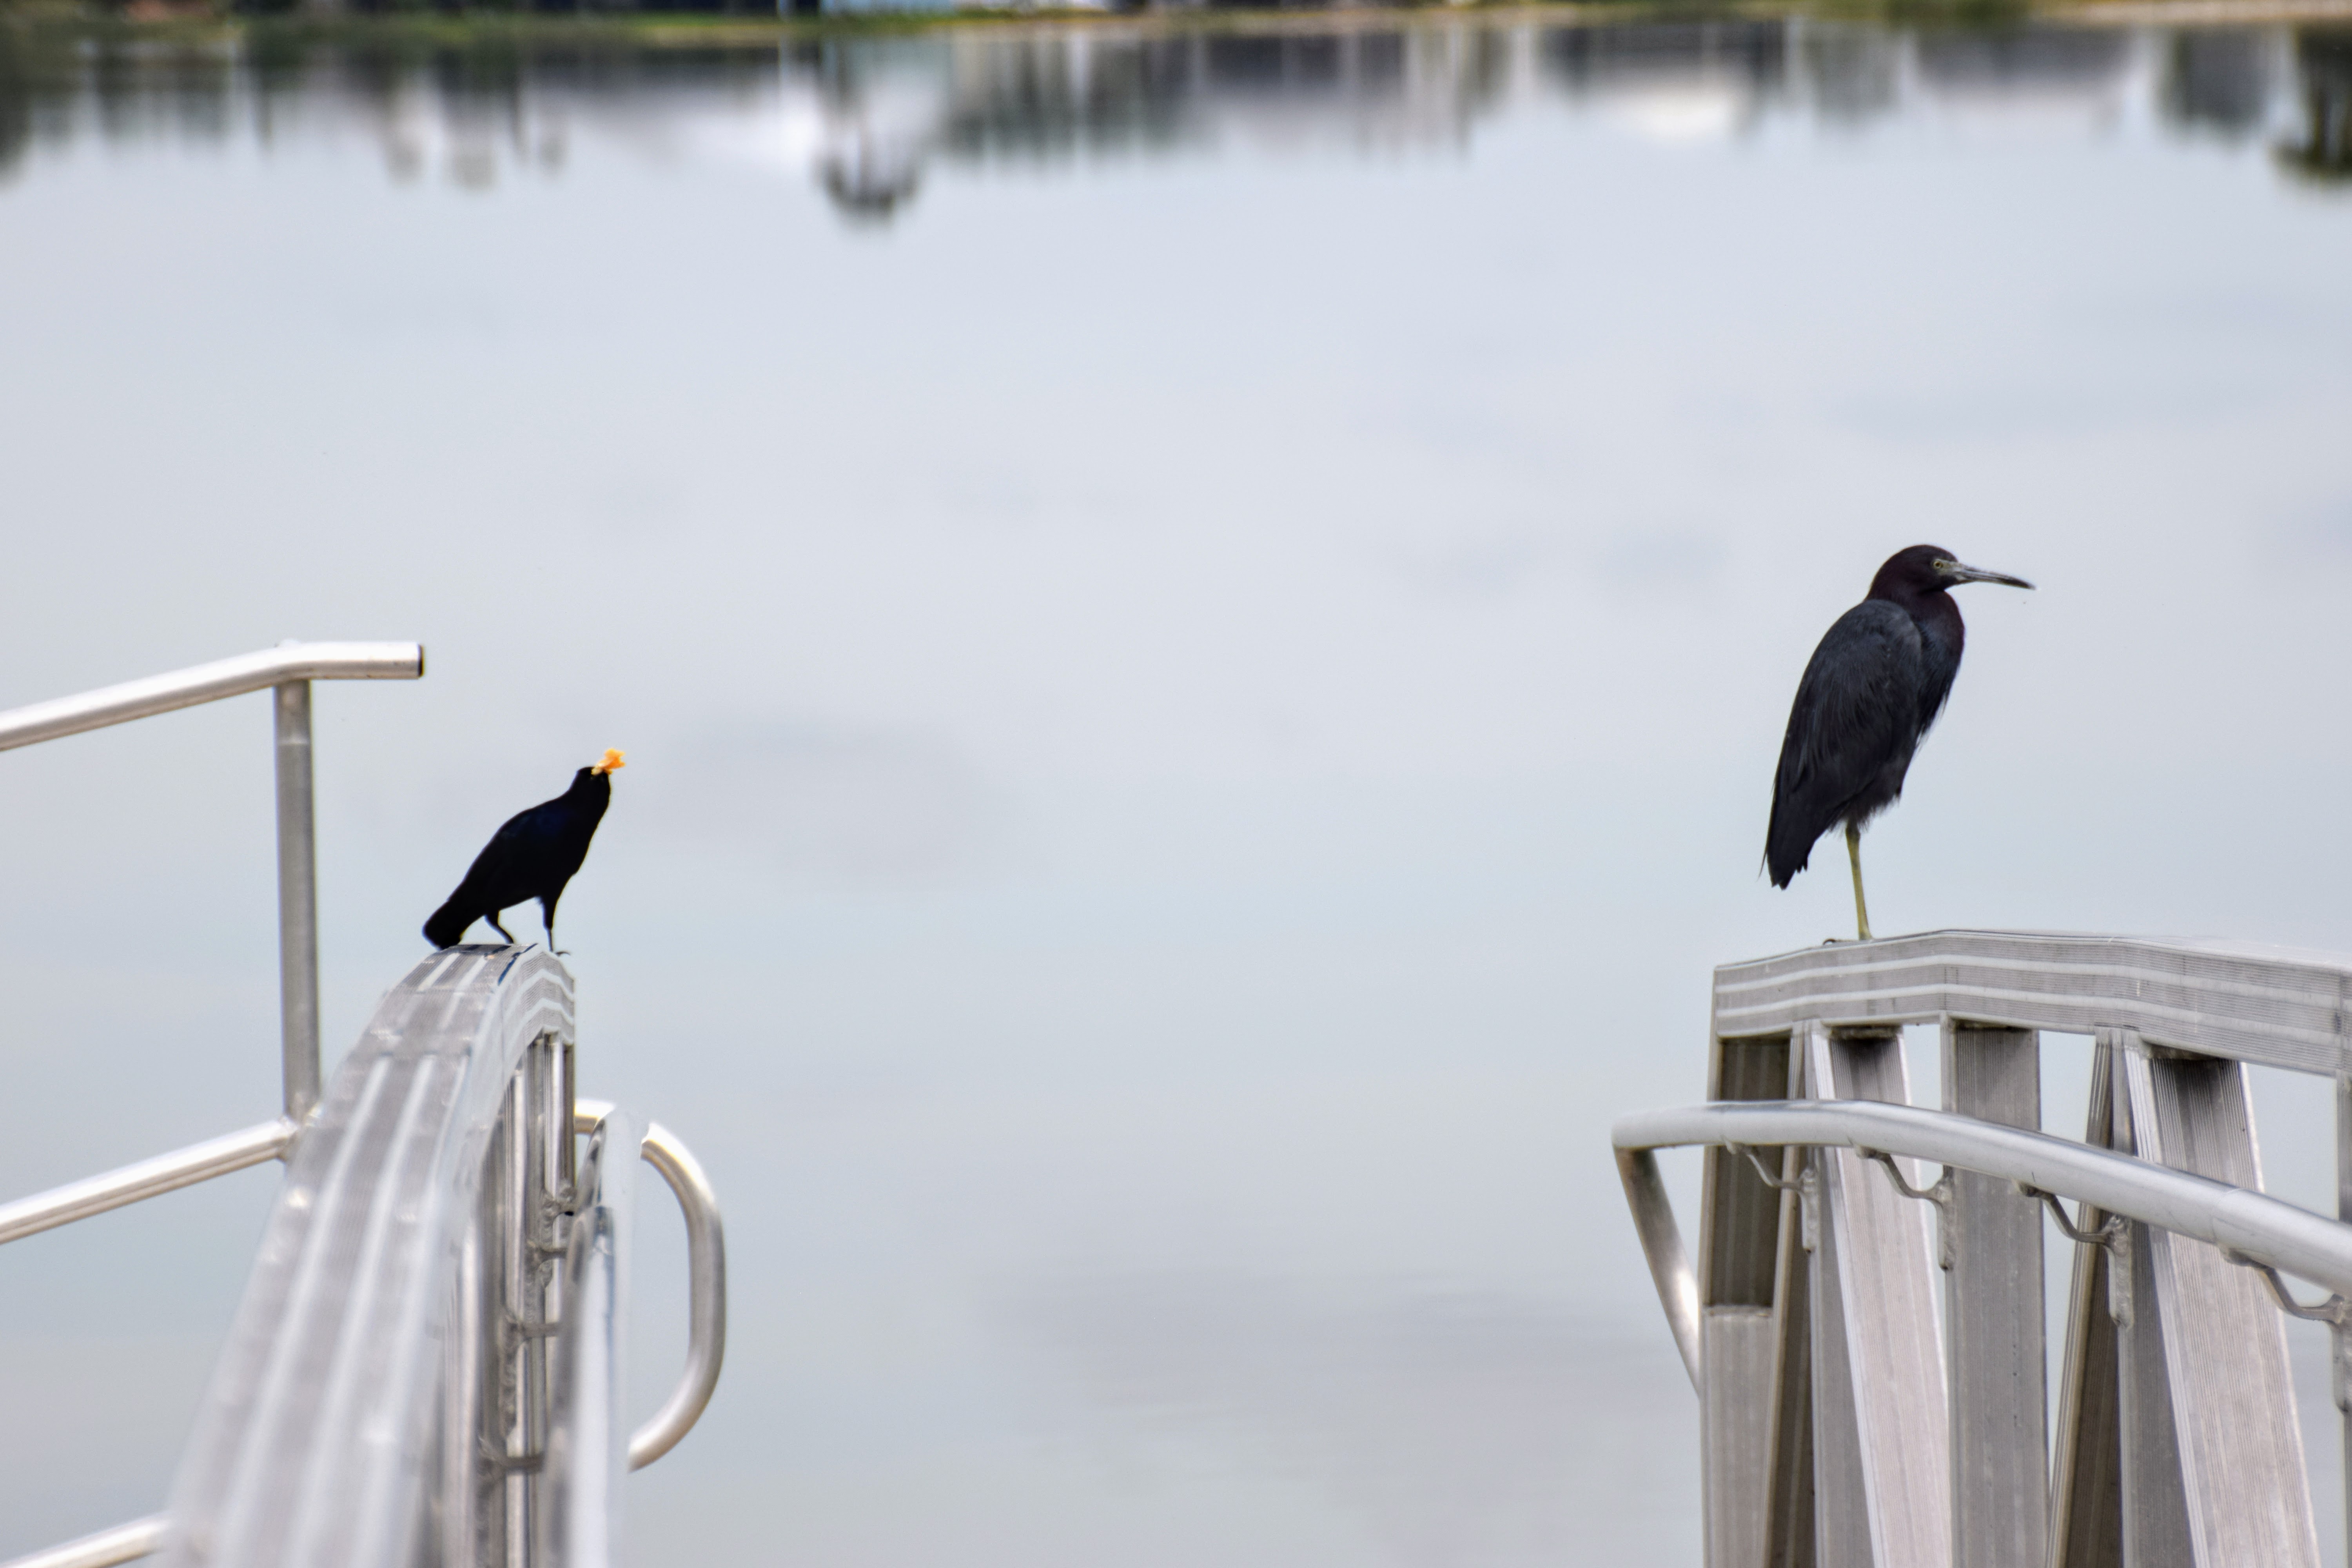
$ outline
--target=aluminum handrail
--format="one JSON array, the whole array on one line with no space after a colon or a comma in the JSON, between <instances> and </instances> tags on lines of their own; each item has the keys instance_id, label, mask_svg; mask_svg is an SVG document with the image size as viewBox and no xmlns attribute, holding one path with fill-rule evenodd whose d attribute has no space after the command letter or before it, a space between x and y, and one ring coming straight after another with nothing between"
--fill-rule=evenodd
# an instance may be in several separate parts
<instances>
[{"instance_id":1,"label":"aluminum handrail","mask_svg":"<svg viewBox=\"0 0 2352 1568\"><path fill-rule=\"evenodd\" d=\"M628 1112L614 1109L597 1121L577 1173L577 1205L564 1254L562 1315L550 1372L549 1425L536 1501L547 1568L607 1568L615 1560L617 1513L626 1457L621 1402L626 1387L622 1366L628 1288L635 1151L643 1144L642 1126Z\"/></svg>"},{"instance_id":2,"label":"aluminum handrail","mask_svg":"<svg viewBox=\"0 0 2352 1568\"><path fill-rule=\"evenodd\" d=\"M414 642L294 643L0 712L0 750L14 749L295 681L323 679L416 679L424 674L424 648Z\"/></svg>"},{"instance_id":3,"label":"aluminum handrail","mask_svg":"<svg viewBox=\"0 0 2352 1568\"><path fill-rule=\"evenodd\" d=\"M659 1409L630 1437L627 1468L641 1469L667 1453L694 1426L715 1392L723 1361L726 1331L725 1240L717 1198L705 1173L686 1145L658 1122L648 1122L639 1150L644 1159L662 1175L679 1205L688 1232L689 1286L689 1340L686 1365L673 1392ZM575 1131L591 1132L614 1109L608 1102L579 1098L575 1102Z\"/></svg>"},{"instance_id":4,"label":"aluminum handrail","mask_svg":"<svg viewBox=\"0 0 2352 1568\"><path fill-rule=\"evenodd\" d=\"M1843 1147L1922 1159L2016 1183L2216 1246L2244 1258L2352 1298L2352 1227L2252 1190L2070 1141L1942 1112L1873 1100L1717 1101L1626 1115L1613 1123L1612 1135L1621 1175L1660 1299L1696 1387L1700 1380L1698 1291L1654 1158L1657 1148L1695 1145Z\"/></svg>"},{"instance_id":5,"label":"aluminum handrail","mask_svg":"<svg viewBox=\"0 0 2352 1568\"><path fill-rule=\"evenodd\" d=\"M279 1158L294 1140L297 1130L290 1119L281 1118L0 1205L0 1245L69 1223Z\"/></svg>"},{"instance_id":6,"label":"aluminum handrail","mask_svg":"<svg viewBox=\"0 0 2352 1568\"><path fill-rule=\"evenodd\" d=\"M479 1276L537 1278L526 1261L542 1219L528 1175L526 1058L575 1038L572 976L551 954L480 944L427 955L383 997L341 1066L316 1120L298 1142L170 1496L163 1560L178 1568L399 1568L418 1559L431 1532L480 1500L481 1428L471 1412L454 1416L451 1366L473 1336L466 1302L482 1303ZM509 1315L538 1312L534 1299L496 1296L487 1335L507 1347ZM467 1387L500 1388L500 1360L471 1365ZM486 1192L513 1224L505 1235L484 1231ZM517 1457L501 1443L499 1464Z\"/></svg>"},{"instance_id":7,"label":"aluminum handrail","mask_svg":"<svg viewBox=\"0 0 2352 1568\"><path fill-rule=\"evenodd\" d=\"M413 642L289 643L272 648L0 712L0 750L15 749L266 689L273 690L278 876L283 1110L298 1126L317 1108L320 1084L315 841L310 682L320 679L412 679L423 677L424 647Z\"/></svg>"},{"instance_id":8,"label":"aluminum handrail","mask_svg":"<svg viewBox=\"0 0 2352 1568\"><path fill-rule=\"evenodd\" d=\"M160 1549L169 1523L164 1516L155 1515L119 1525L9 1560L1 1568L110 1568L150 1555Z\"/></svg>"}]
</instances>

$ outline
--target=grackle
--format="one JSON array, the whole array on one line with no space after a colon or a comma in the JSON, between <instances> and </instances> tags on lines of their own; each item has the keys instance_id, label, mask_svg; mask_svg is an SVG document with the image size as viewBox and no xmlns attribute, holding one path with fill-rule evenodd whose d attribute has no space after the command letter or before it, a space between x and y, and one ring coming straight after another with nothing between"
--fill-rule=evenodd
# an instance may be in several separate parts
<instances>
[{"instance_id":1,"label":"grackle","mask_svg":"<svg viewBox=\"0 0 2352 1568\"><path fill-rule=\"evenodd\" d=\"M625 765L622 751L607 749L597 764L579 769L565 794L520 813L503 824L473 862L458 887L424 925L423 934L437 950L456 945L477 919L487 920L510 945L516 941L498 918L507 908L536 899L540 902L551 951L556 906L569 880L579 869L611 797L610 773Z\"/></svg>"}]
</instances>

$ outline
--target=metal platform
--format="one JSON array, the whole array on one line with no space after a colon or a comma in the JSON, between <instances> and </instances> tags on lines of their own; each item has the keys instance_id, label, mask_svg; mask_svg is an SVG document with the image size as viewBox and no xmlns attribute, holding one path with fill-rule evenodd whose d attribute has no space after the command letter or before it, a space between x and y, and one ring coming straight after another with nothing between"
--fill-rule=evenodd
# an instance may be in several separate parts
<instances>
[{"instance_id":1,"label":"metal platform","mask_svg":"<svg viewBox=\"0 0 2352 1568\"><path fill-rule=\"evenodd\" d=\"M2281 1314L2330 1323L2338 1407L2352 1411L2345 1330L2352 1288L2352 1226L2263 1196L2245 1065L2273 1066L2331 1079L2339 1119L2339 1217L2352 1209L2352 959L2243 943L2023 932L1948 931L1822 947L1717 971L1706 1105L1622 1117L1612 1132L1622 1178L1660 1297L1701 1401L1706 1559L1711 1568L2037 1568L2316 1566L2319 1555ZM2091 1034L2096 1055L2083 1142L2041 1134L2039 1031ZM2048 1422L2042 1230L2045 1212L2076 1242L2058 1419ZM1652 1151L1706 1145L1697 1264L1685 1253ZM1941 1111L1912 1108L1899 1027L1938 1025L1944 1066ZM2305 1279L2334 1293L2302 1305L2281 1276ZM1931 1185L1910 1163L1943 1165Z\"/></svg>"}]
</instances>

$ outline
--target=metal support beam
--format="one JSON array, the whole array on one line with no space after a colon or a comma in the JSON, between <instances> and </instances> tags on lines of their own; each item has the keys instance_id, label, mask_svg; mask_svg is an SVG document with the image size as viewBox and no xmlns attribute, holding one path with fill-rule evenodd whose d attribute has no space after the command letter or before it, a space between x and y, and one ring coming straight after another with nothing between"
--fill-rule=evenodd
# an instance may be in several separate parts
<instances>
[{"instance_id":1,"label":"metal support beam","mask_svg":"<svg viewBox=\"0 0 2352 1568\"><path fill-rule=\"evenodd\" d=\"M275 742L284 1110L299 1127L319 1103L320 1079L318 942L310 689L309 681L291 681L274 687Z\"/></svg>"},{"instance_id":2,"label":"metal support beam","mask_svg":"<svg viewBox=\"0 0 2352 1568\"><path fill-rule=\"evenodd\" d=\"M2340 1462L2344 1478L2344 1507L2346 1510L2346 1544L2347 1563L2352 1563L2352 1364L2347 1364L2347 1357L2352 1355L2352 1336L2342 1322L2330 1326L2331 1392L2339 1414ZM2352 1076L2340 1073L2336 1078L2336 1113L2338 1218L2352 1223Z\"/></svg>"},{"instance_id":3,"label":"metal support beam","mask_svg":"<svg viewBox=\"0 0 2352 1568\"><path fill-rule=\"evenodd\" d=\"M2048 1475L2042 1218L2036 1203L2006 1181L1956 1169L1943 1242L1946 1259L1946 1353L1951 1404L1952 1562L1955 1568L2041 1568L2046 1549ZM1943 1105L1948 1112L2034 1131L2041 1128L2039 1038L2033 1031L1979 1027L1947 1021L1943 1028Z\"/></svg>"},{"instance_id":4,"label":"metal support beam","mask_svg":"<svg viewBox=\"0 0 2352 1568\"><path fill-rule=\"evenodd\" d=\"M2130 1327L2126 1331L2126 1540L2129 1568L2179 1562L2206 1568L2260 1563L2269 1568L2317 1568L2318 1552L2281 1316L2259 1274L2235 1266L2211 1246L2162 1230L2135 1226ZM2243 1064L2154 1050L2124 1031L2117 1060L2137 1156L2259 1191L2261 1177ZM2186 1551L2176 1553L2170 1531L2175 1499L2185 1507ZM2165 1473L2161 1440L2168 1426L2178 1468Z\"/></svg>"},{"instance_id":5,"label":"metal support beam","mask_svg":"<svg viewBox=\"0 0 2352 1568\"><path fill-rule=\"evenodd\" d=\"M1755 1568L1763 1552L1775 1352L1774 1297L1781 1198L1743 1152L1711 1147L1705 1156L1701 1256L1702 1485L1705 1500L1705 1560L1710 1568ZM1713 1100L1769 1100L1786 1093L1790 1046L1784 1038L1719 1043L1711 1054L1708 1093ZM1780 1151L1761 1151L1778 1169Z\"/></svg>"},{"instance_id":6,"label":"metal support beam","mask_svg":"<svg viewBox=\"0 0 2352 1568\"><path fill-rule=\"evenodd\" d=\"M617 1558L616 1529L627 1447L621 1406L634 1182L643 1132L634 1116L609 1110L593 1133L587 1160L578 1167L577 1211L567 1241L562 1274L565 1295L562 1332L552 1345L545 1465L537 1500L536 1533L546 1563L564 1568L608 1568Z\"/></svg>"},{"instance_id":7,"label":"metal support beam","mask_svg":"<svg viewBox=\"0 0 2352 1568\"><path fill-rule=\"evenodd\" d=\"M1767 1479L1764 1568L1814 1568L1819 1531L1815 1503L1813 1408L1812 1325L1810 1277L1818 1224L1820 1177L1811 1150L1784 1145L1780 1158L1779 1242L1774 1289L1775 1339ZM1787 1094L1793 1100L1807 1093L1805 1052L1793 1036L1788 1055Z\"/></svg>"},{"instance_id":8,"label":"metal support beam","mask_svg":"<svg viewBox=\"0 0 2352 1568\"><path fill-rule=\"evenodd\" d=\"M1812 1270L1815 1462L1819 1563L1825 1568L1948 1568L1951 1542L1948 1403L1935 1315L1935 1270L1925 1207L1901 1194L1884 1174L1849 1148L1817 1151L1822 1174L1822 1219ZM1811 1087L1822 1098L1908 1103L1908 1082L1899 1033L1839 1035L1815 1024L1801 1030Z\"/></svg>"},{"instance_id":9,"label":"metal support beam","mask_svg":"<svg viewBox=\"0 0 2352 1568\"><path fill-rule=\"evenodd\" d=\"M2111 1289L2108 1269L2123 1262L2112 1247L2095 1240L2078 1240L2074 1262L2064 1366L2062 1373L2055 1461L2051 1486L2049 1568L2123 1568L2118 1327L2111 1310L2111 1300L2124 1300L2121 1289ZM2113 1148L2116 1131L2111 1047L2103 1036L2095 1048L2084 1142L2092 1148ZM2078 1207L2076 1229L2095 1237L2106 1216L2087 1202Z\"/></svg>"}]
</instances>

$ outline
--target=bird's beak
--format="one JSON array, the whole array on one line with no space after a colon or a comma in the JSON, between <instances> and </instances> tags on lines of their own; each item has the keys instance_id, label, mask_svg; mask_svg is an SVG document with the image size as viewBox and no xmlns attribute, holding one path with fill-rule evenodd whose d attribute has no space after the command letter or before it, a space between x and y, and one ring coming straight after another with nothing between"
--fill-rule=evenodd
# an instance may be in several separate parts
<instances>
[{"instance_id":1,"label":"bird's beak","mask_svg":"<svg viewBox=\"0 0 2352 1568\"><path fill-rule=\"evenodd\" d=\"M1996 584L2031 590L2034 585L2026 580L2001 573L1955 563L1948 575L1954 584L1977 582Z\"/></svg>"}]
</instances>

